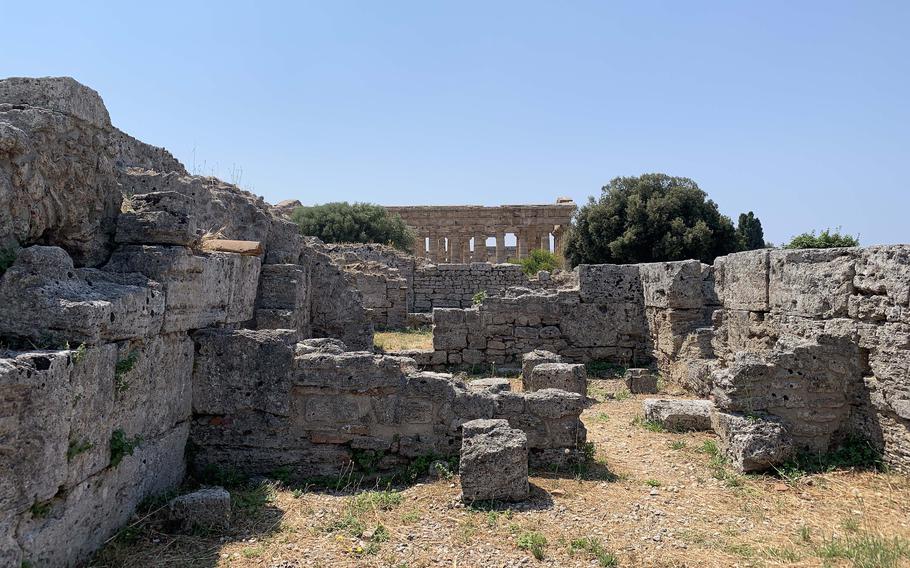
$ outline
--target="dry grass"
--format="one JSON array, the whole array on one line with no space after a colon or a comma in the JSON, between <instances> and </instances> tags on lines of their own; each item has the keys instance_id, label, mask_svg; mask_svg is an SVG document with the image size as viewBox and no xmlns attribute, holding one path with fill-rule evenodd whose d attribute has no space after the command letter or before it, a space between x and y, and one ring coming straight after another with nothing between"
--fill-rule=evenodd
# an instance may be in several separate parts
<instances>
[{"instance_id":1,"label":"dry grass","mask_svg":"<svg viewBox=\"0 0 910 568\"><path fill-rule=\"evenodd\" d=\"M905 477L878 473L841 471L808 476L790 484L770 476L736 476L713 454L713 434L655 432L634 423L639 418L642 395L599 402L582 414L599 464L582 472L536 472L532 477L532 501L508 509L476 510L457 505L457 479L427 480L394 493L322 492L267 485L234 493L235 523L229 533L174 537L142 525L131 537L112 544L98 558L93 566L339 567L354 566L386 567L589 566L717 567L850 566L865 568L910 566L910 484ZM617 381L593 381L602 392L616 391Z\"/></svg>"},{"instance_id":2,"label":"dry grass","mask_svg":"<svg viewBox=\"0 0 910 568\"><path fill-rule=\"evenodd\" d=\"M432 335L432 331L428 330L409 330L377 332L374 335L374 345L378 348L386 352L390 352L406 350L433 350Z\"/></svg>"}]
</instances>

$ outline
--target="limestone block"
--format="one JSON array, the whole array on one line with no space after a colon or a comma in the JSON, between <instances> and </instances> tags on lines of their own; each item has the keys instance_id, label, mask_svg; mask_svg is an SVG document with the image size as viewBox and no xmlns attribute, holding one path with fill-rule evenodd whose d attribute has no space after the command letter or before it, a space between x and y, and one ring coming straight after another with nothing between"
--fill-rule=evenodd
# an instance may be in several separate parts
<instances>
[{"instance_id":1,"label":"limestone block","mask_svg":"<svg viewBox=\"0 0 910 568\"><path fill-rule=\"evenodd\" d=\"M643 368L628 368L623 379L629 391L634 394L638 394L642 393L651 394L658 392L658 375L649 369Z\"/></svg>"},{"instance_id":2,"label":"limestone block","mask_svg":"<svg viewBox=\"0 0 910 568\"><path fill-rule=\"evenodd\" d=\"M111 272L138 272L161 283L165 292L166 300L163 332L180 331L203 328L216 323L228 323L252 320L261 260L257 257L228 253L194 254L190 249L181 247L127 245L117 250L104 269Z\"/></svg>"},{"instance_id":3,"label":"limestone block","mask_svg":"<svg viewBox=\"0 0 910 568\"><path fill-rule=\"evenodd\" d=\"M53 499L50 511L44 516L23 515L18 531L19 542L23 551L23 560L34 566L78 566L111 536L125 525L140 502L148 496L160 494L176 486L182 481L185 471L184 454L189 426L185 423L154 439L143 440L131 455L126 455L117 467L106 468Z\"/></svg>"},{"instance_id":4,"label":"limestone block","mask_svg":"<svg viewBox=\"0 0 910 568\"><path fill-rule=\"evenodd\" d=\"M529 493L528 474L528 445L527 436L520 430L511 428L506 420L475 420L464 423L459 471L463 502L470 503L477 501L520 501L526 499Z\"/></svg>"},{"instance_id":5,"label":"limestone block","mask_svg":"<svg viewBox=\"0 0 910 568\"><path fill-rule=\"evenodd\" d=\"M309 322L309 301L310 283L309 274L306 266L294 264L266 264L261 267L256 303L256 326L260 329L295 329L304 334L308 334Z\"/></svg>"},{"instance_id":6,"label":"limestone block","mask_svg":"<svg viewBox=\"0 0 910 568\"><path fill-rule=\"evenodd\" d=\"M188 196L172 191L133 195L126 198L130 208L118 216L115 242L123 244L158 244L190 246L197 242L200 236L197 232L195 217L191 213L193 209L193 201Z\"/></svg>"},{"instance_id":7,"label":"limestone block","mask_svg":"<svg viewBox=\"0 0 910 568\"><path fill-rule=\"evenodd\" d=\"M6 307L0 311L0 333L19 336L45 342L49 339L65 342L94 344L104 340L109 341L148 336L158 332L162 325L165 299L160 287L139 274L111 274L93 269L75 269L69 256L61 249L56 247L34 246L21 251L17 259L0 280L0 304Z\"/></svg>"},{"instance_id":8,"label":"limestone block","mask_svg":"<svg viewBox=\"0 0 910 568\"><path fill-rule=\"evenodd\" d=\"M585 397L579 394L556 389L543 389L527 394L525 398L527 410L530 414L546 419L557 419L569 416L578 416L585 407Z\"/></svg>"},{"instance_id":9,"label":"limestone block","mask_svg":"<svg viewBox=\"0 0 910 568\"><path fill-rule=\"evenodd\" d=\"M714 270L718 295L724 306L729 309L756 311L769 311L769 250L756 250L727 255L716 260L714 266Z\"/></svg>"},{"instance_id":10,"label":"limestone block","mask_svg":"<svg viewBox=\"0 0 910 568\"><path fill-rule=\"evenodd\" d=\"M849 300L854 291L853 284L855 269L856 249L830 249L778 250L770 252L769 293L769 303L772 310L784 311L791 315L826 318L847 316Z\"/></svg>"},{"instance_id":11,"label":"limestone block","mask_svg":"<svg viewBox=\"0 0 910 568\"><path fill-rule=\"evenodd\" d=\"M168 520L176 525L181 531L191 531L197 528L204 529L224 529L229 526L231 517L231 501L229 492L222 487L207 487L172 499L168 504Z\"/></svg>"},{"instance_id":12,"label":"limestone block","mask_svg":"<svg viewBox=\"0 0 910 568\"><path fill-rule=\"evenodd\" d=\"M883 322L901 322L910 323L910 245L893 245L864 248L859 250L856 262L856 272L853 280L854 294L850 296L848 311L850 317L864 321Z\"/></svg>"},{"instance_id":13,"label":"limestone block","mask_svg":"<svg viewBox=\"0 0 910 568\"><path fill-rule=\"evenodd\" d=\"M736 470L741 473L763 471L783 463L793 455L793 442L787 429L778 418L766 415L760 417L714 411L711 416L712 427L720 438L722 450Z\"/></svg>"},{"instance_id":14,"label":"limestone block","mask_svg":"<svg viewBox=\"0 0 910 568\"><path fill-rule=\"evenodd\" d=\"M644 306L649 307L687 309L701 309L705 302L702 287L703 281L702 264L696 260L655 263L638 264L644 298Z\"/></svg>"},{"instance_id":15,"label":"limestone block","mask_svg":"<svg viewBox=\"0 0 910 568\"><path fill-rule=\"evenodd\" d=\"M579 292L581 301L589 303L640 302L643 295L641 280L639 274L639 265L629 264L625 265L578 265Z\"/></svg>"},{"instance_id":16,"label":"limestone block","mask_svg":"<svg viewBox=\"0 0 910 568\"><path fill-rule=\"evenodd\" d=\"M587 376L584 364L554 363L542 363L535 366L529 378L523 379L524 391L531 392L544 389L559 389L587 396Z\"/></svg>"},{"instance_id":17,"label":"limestone block","mask_svg":"<svg viewBox=\"0 0 910 568\"><path fill-rule=\"evenodd\" d=\"M653 399L645 399L643 403L644 416L647 420L659 423L667 429L673 431L706 431L711 429L711 413L714 409L713 403L708 400Z\"/></svg>"},{"instance_id":18,"label":"limestone block","mask_svg":"<svg viewBox=\"0 0 910 568\"><path fill-rule=\"evenodd\" d=\"M522 357L522 377L530 377L535 366L542 363L557 363L562 362L561 357L555 353L543 350L536 349L524 354Z\"/></svg>"},{"instance_id":19,"label":"limestone block","mask_svg":"<svg viewBox=\"0 0 910 568\"><path fill-rule=\"evenodd\" d=\"M248 408L283 416L289 416L289 396L295 349L296 333L289 330L235 330L206 329L195 333L193 337L196 347L195 361L192 366L192 401L194 413L209 415L230 415Z\"/></svg>"},{"instance_id":20,"label":"limestone block","mask_svg":"<svg viewBox=\"0 0 910 568\"><path fill-rule=\"evenodd\" d=\"M79 83L70 77L44 77L40 78L12 77L0 81L0 103L23 104L49 109L75 117L101 129L112 127L110 117L100 96L96 91Z\"/></svg>"}]
</instances>

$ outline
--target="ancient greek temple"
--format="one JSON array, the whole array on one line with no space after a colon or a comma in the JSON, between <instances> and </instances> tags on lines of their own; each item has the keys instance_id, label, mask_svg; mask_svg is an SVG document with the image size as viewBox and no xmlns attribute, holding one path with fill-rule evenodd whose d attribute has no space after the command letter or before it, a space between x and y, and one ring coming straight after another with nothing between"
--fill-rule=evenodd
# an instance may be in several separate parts
<instances>
[{"instance_id":1,"label":"ancient greek temple","mask_svg":"<svg viewBox=\"0 0 910 568\"><path fill-rule=\"evenodd\" d=\"M387 210L400 215L406 224L417 233L414 254L438 263L483 262L505 262L509 257L526 258L532 249L559 250L563 233L576 209L576 203L568 198L558 198L555 204L480 206L386 206ZM515 245L507 247L506 238L514 239Z\"/></svg>"}]
</instances>

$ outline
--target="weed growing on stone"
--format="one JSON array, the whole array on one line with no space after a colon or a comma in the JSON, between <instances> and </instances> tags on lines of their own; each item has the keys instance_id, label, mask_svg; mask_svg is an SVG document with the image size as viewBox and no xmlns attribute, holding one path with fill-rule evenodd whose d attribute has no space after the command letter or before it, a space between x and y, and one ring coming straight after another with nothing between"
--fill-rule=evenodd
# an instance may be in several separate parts
<instances>
[{"instance_id":1,"label":"weed growing on stone","mask_svg":"<svg viewBox=\"0 0 910 568\"><path fill-rule=\"evenodd\" d=\"M867 440L856 437L848 437L840 446L824 454L802 453L780 467L775 468L778 475L787 482L794 483L808 475L834 471L855 469L877 471L884 471L884 467L881 452Z\"/></svg>"},{"instance_id":2,"label":"weed growing on stone","mask_svg":"<svg viewBox=\"0 0 910 568\"><path fill-rule=\"evenodd\" d=\"M68 447L67 452L67 460L70 461L75 457L80 454L88 451L93 448L93 444L86 441L71 440Z\"/></svg>"},{"instance_id":3,"label":"weed growing on stone","mask_svg":"<svg viewBox=\"0 0 910 568\"><path fill-rule=\"evenodd\" d=\"M586 370L589 378L606 379L611 379L620 378L625 374L626 367L602 360L594 360L585 364Z\"/></svg>"},{"instance_id":4,"label":"weed growing on stone","mask_svg":"<svg viewBox=\"0 0 910 568\"><path fill-rule=\"evenodd\" d=\"M84 359L86 355L87 348L85 343L81 343L74 351L72 358L74 364L80 364Z\"/></svg>"},{"instance_id":5,"label":"weed growing on stone","mask_svg":"<svg viewBox=\"0 0 910 568\"><path fill-rule=\"evenodd\" d=\"M545 555L545 549L547 545L547 538L542 534L535 531L525 531L518 536L517 543L517 547L521 550L529 551L537 560L542 560Z\"/></svg>"},{"instance_id":6,"label":"weed growing on stone","mask_svg":"<svg viewBox=\"0 0 910 568\"><path fill-rule=\"evenodd\" d=\"M45 501L43 502L36 502L31 506L30 511L33 517L38 519L45 518L50 512L52 508L52 501Z\"/></svg>"},{"instance_id":7,"label":"weed growing on stone","mask_svg":"<svg viewBox=\"0 0 910 568\"><path fill-rule=\"evenodd\" d=\"M126 391L129 387L129 383L125 379L125 375L133 369L138 359L138 351L131 351L126 358L120 360L116 363L115 370L115 381L117 391L121 393Z\"/></svg>"},{"instance_id":8,"label":"weed growing on stone","mask_svg":"<svg viewBox=\"0 0 910 568\"><path fill-rule=\"evenodd\" d=\"M133 438L128 438L123 430L118 429L113 432L110 441L110 463L111 467L117 467L126 455L132 455L135 449L141 441L141 437L137 436Z\"/></svg>"},{"instance_id":9,"label":"weed growing on stone","mask_svg":"<svg viewBox=\"0 0 910 568\"><path fill-rule=\"evenodd\" d=\"M487 297L487 292L482 290L478 292L472 296L472 305L476 306L482 304Z\"/></svg>"},{"instance_id":10,"label":"weed growing on stone","mask_svg":"<svg viewBox=\"0 0 910 568\"><path fill-rule=\"evenodd\" d=\"M594 557L602 568L613 568L619 566L618 561L615 555L606 550L603 544L599 539L592 537L583 537L585 538L574 539L569 543L569 551L571 555L580 552L584 552Z\"/></svg>"}]
</instances>

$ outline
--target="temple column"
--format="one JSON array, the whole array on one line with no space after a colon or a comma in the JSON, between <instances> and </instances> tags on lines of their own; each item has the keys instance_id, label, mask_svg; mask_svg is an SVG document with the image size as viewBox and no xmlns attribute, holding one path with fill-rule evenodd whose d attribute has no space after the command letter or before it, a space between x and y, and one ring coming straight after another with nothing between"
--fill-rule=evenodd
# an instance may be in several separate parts
<instances>
[{"instance_id":1,"label":"temple column","mask_svg":"<svg viewBox=\"0 0 910 568\"><path fill-rule=\"evenodd\" d=\"M563 230L560 226L554 229L554 253L560 255L562 254L562 244Z\"/></svg>"},{"instance_id":2,"label":"temple column","mask_svg":"<svg viewBox=\"0 0 910 568\"><path fill-rule=\"evenodd\" d=\"M540 248L545 251L550 251L550 236L549 232L542 232L540 238Z\"/></svg>"},{"instance_id":3,"label":"temple column","mask_svg":"<svg viewBox=\"0 0 910 568\"><path fill-rule=\"evenodd\" d=\"M504 233L497 233L495 236L495 263L502 263L506 262L505 235Z\"/></svg>"},{"instance_id":4,"label":"temple column","mask_svg":"<svg viewBox=\"0 0 910 568\"><path fill-rule=\"evenodd\" d=\"M518 229L516 232L516 256L519 260L527 257L528 253L528 245L527 234L525 229Z\"/></svg>"},{"instance_id":5,"label":"temple column","mask_svg":"<svg viewBox=\"0 0 910 568\"><path fill-rule=\"evenodd\" d=\"M436 236L433 234L429 234L427 241L427 257L430 261L434 263L438 262L437 258L438 250L437 252Z\"/></svg>"},{"instance_id":6,"label":"temple column","mask_svg":"<svg viewBox=\"0 0 910 568\"><path fill-rule=\"evenodd\" d=\"M414 255L418 258L425 258L427 254L426 247L426 236L420 236L415 239L414 250Z\"/></svg>"},{"instance_id":7,"label":"temple column","mask_svg":"<svg viewBox=\"0 0 910 568\"><path fill-rule=\"evenodd\" d=\"M526 255L529 255L531 251L539 248L540 242L540 236L539 232L536 228L528 229L527 238L527 251Z\"/></svg>"},{"instance_id":8,"label":"temple column","mask_svg":"<svg viewBox=\"0 0 910 568\"><path fill-rule=\"evenodd\" d=\"M470 237L466 236L462 238L462 263L471 263L471 258Z\"/></svg>"},{"instance_id":9,"label":"temple column","mask_svg":"<svg viewBox=\"0 0 910 568\"><path fill-rule=\"evenodd\" d=\"M463 240L460 236L451 236L448 238L449 248L449 263L458 263L462 262Z\"/></svg>"},{"instance_id":10,"label":"temple column","mask_svg":"<svg viewBox=\"0 0 910 568\"><path fill-rule=\"evenodd\" d=\"M486 242L486 237L484 236L475 235L474 240L474 251L473 258L474 262L486 262L488 258L488 254Z\"/></svg>"},{"instance_id":11,"label":"temple column","mask_svg":"<svg viewBox=\"0 0 910 568\"><path fill-rule=\"evenodd\" d=\"M447 256L446 243L446 238L442 236L437 236L437 263L446 263L448 258Z\"/></svg>"}]
</instances>

